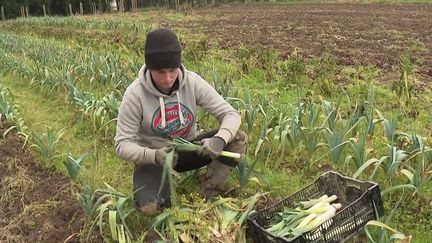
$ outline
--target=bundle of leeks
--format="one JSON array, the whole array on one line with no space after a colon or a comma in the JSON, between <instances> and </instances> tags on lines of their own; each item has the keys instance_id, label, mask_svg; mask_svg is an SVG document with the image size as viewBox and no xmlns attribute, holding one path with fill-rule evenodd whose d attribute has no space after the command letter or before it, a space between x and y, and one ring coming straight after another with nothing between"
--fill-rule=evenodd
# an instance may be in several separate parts
<instances>
[{"instance_id":1,"label":"bundle of leeks","mask_svg":"<svg viewBox=\"0 0 432 243\"><path fill-rule=\"evenodd\" d=\"M335 212L343 207L340 203L333 203L337 198L336 194L329 197L328 195L323 195L322 197L315 199L311 199L307 201L303 201L296 203L297 207L295 209L291 208L286 208L281 212L277 213L273 218L271 225L266 230L276 236L295 237L312 230L316 228L326 221L332 218L337 213Z\"/></svg>"}]
</instances>

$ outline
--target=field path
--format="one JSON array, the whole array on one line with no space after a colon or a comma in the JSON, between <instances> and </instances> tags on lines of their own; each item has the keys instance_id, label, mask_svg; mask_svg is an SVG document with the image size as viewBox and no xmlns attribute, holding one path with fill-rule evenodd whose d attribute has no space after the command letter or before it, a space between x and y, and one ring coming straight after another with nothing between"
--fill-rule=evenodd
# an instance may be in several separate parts
<instances>
[{"instance_id":1,"label":"field path","mask_svg":"<svg viewBox=\"0 0 432 243\"><path fill-rule=\"evenodd\" d=\"M5 138L0 139L0 192L1 196L0 203L0 242L64 242L65 239L69 238L68 242L78 242L76 237L84 224L85 216L77 201L71 193L70 179L52 170L39 166L30 152L23 149L23 142L17 138L17 134L9 133ZM5 127L0 127L0 134L3 134Z\"/></svg>"}]
</instances>

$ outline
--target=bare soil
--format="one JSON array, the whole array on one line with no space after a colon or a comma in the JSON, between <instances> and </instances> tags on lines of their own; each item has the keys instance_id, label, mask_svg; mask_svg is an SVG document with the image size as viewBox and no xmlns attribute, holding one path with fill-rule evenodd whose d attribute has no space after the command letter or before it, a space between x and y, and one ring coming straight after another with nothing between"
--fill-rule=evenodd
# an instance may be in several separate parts
<instances>
[{"instance_id":1,"label":"bare soil","mask_svg":"<svg viewBox=\"0 0 432 243\"><path fill-rule=\"evenodd\" d=\"M278 50L281 54L281 58L287 57L295 50L306 58L320 56L325 53L329 53L336 57L339 63L348 66L353 66L357 65L378 67L391 76L399 66L399 58L404 50L409 50L418 68L417 73L422 81L430 84L432 80L432 4L378 4L313 4L235 5L226 5L216 8L201 8L188 12L195 17L196 21L179 21L161 20L161 25L176 29L187 29L197 33L204 33L211 41L215 41L222 48L236 49L241 43L260 48Z\"/></svg>"},{"instance_id":2,"label":"bare soil","mask_svg":"<svg viewBox=\"0 0 432 243\"><path fill-rule=\"evenodd\" d=\"M23 148L23 144L16 134L9 133L6 138L0 137L0 242L66 242L79 242L79 236L84 222L85 216L77 201L71 192L71 183L68 178L52 170L38 165L31 153ZM0 135L5 131L4 127L0 127Z\"/></svg>"}]
</instances>

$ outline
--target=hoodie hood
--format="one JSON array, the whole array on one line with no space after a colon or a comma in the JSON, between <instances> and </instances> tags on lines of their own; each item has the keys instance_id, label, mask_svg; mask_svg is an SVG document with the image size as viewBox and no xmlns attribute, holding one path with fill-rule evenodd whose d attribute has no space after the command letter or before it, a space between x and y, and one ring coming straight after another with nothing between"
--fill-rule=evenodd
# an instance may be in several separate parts
<instances>
[{"instance_id":1,"label":"hoodie hood","mask_svg":"<svg viewBox=\"0 0 432 243\"><path fill-rule=\"evenodd\" d=\"M165 99L168 99L169 97L176 96L177 105L178 109L178 119L182 127L185 123L185 120L183 112L181 106L182 108L180 97L180 91L187 81L184 80L185 74L184 76L185 70L184 66L180 66L177 79L179 80L179 89L175 90L170 94L165 94L159 91L154 85L151 79L150 71L145 65L140 69L139 76L139 82L141 82L145 90L146 90L151 94L157 97L159 101L159 103L161 114L161 128L166 128L167 124L166 110L165 105Z\"/></svg>"}]
</instances>

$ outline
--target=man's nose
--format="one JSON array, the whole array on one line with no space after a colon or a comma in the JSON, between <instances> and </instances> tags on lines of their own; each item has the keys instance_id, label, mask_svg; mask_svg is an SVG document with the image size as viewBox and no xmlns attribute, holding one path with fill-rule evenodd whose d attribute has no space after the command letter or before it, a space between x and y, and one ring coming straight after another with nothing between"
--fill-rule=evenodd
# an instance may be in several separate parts
<instances>
[{"instance_id":1,"label":"man's nose","mask_svg":"<svg viewBox=\"0 0 432 243\"><path fill-rule=\"evenodd\" d=\"M170 74L164 74L163 79L168 82L168 81L172 81L172 78Z\"/></svg>"}]
</instances>

